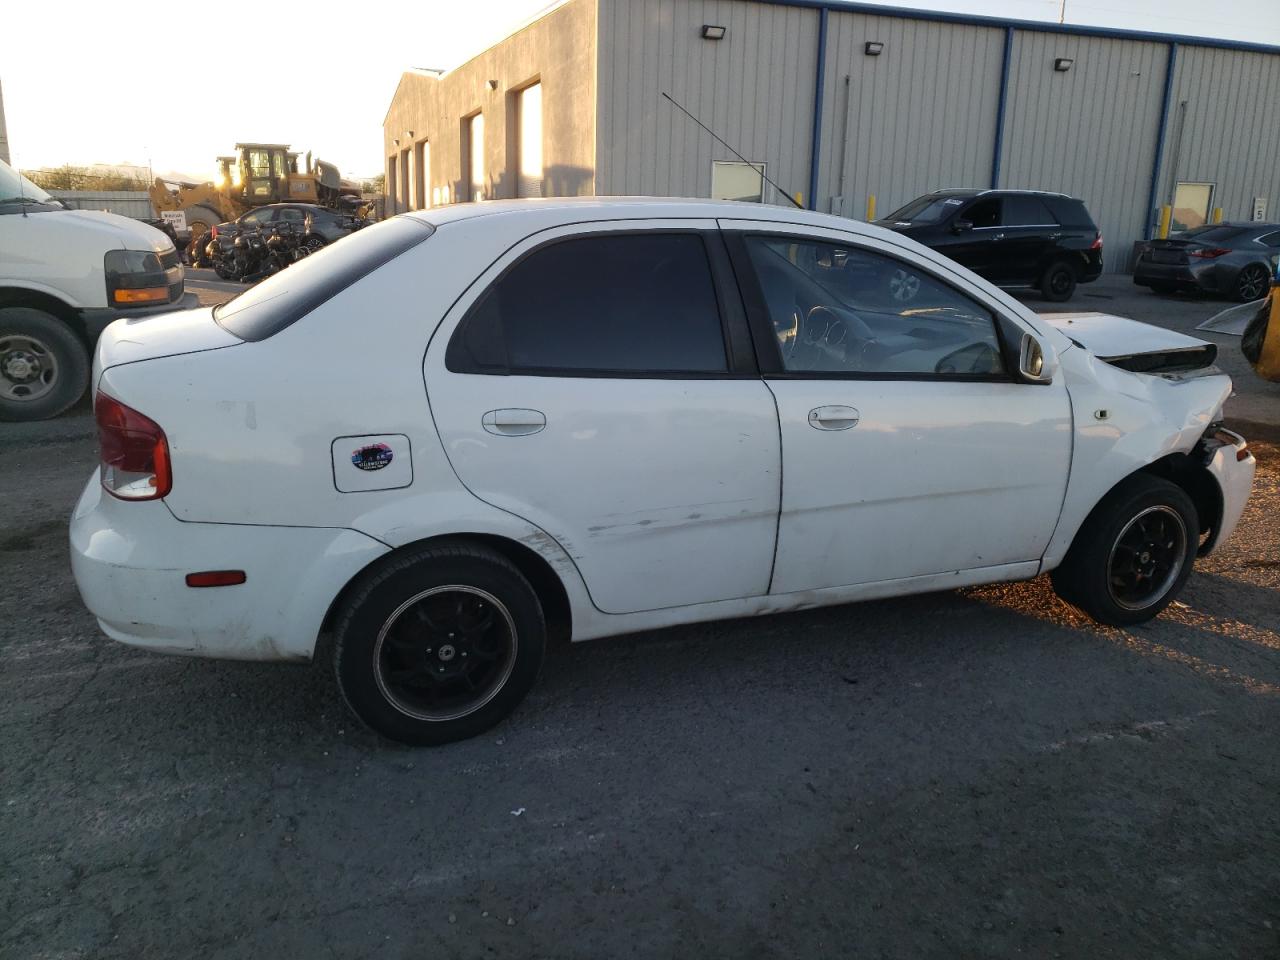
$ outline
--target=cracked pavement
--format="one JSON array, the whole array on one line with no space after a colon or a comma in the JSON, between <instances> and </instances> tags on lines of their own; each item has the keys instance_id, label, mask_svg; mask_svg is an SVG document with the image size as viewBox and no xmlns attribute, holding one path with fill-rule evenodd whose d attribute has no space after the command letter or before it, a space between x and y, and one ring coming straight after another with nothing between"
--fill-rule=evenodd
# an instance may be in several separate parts
<instances>
[{"instance_id":1,"label":"cracked pavement","mask_svg":"<svg viewBox=\"0 0 1280 960\"><path fill-rule=\"evenodd\" d=\"M554 650L534 691L512 720L477 740L426 751L381 743L346 714L325 662L300 667L159 657L107 641L79 602L69 570L65 522L96 457L87 404L52 422L0 427L0 957L710 957L1259 957L1280 955L1280 747L1280 385L1262 384L1232 357L1239 341L1218 337L1241 392L1229 409L1255 439L1259 481L1240 530L1221 552L1198 564L1179 605L1140 629L1099 628L1056 600L1044 580L668 630ZM1222 305L1131 293L1120 279L1084 288L1072 308L1113 310L1188 330Z\"/></svg>"}]
</instances>

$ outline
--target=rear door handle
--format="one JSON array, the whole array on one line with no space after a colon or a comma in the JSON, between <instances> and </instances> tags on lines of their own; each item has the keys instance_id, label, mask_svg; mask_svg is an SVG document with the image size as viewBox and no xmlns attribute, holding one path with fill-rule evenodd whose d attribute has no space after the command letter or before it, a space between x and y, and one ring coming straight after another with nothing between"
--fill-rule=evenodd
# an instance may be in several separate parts
<instances>
[{"instance_id":1,"label":"rear door handle","mask_svg":"<svg viewBox=\"0 0 1280 960\"><path fill-rule=\"evenodd\" d=\"M1004 233L998 233L993 236L993 240L1002 240L1006 237Z\"/></svg>"},{"instance_id":2,"label":"rear door handle","mask_svg":"<svg viewBox=\"0 0 1280 960\"><path fill-rule=\"evenodd\" d=\"M859 410L850 406L840 405L827 405L812 409L808 415L808 423L815 429L830 431L837 431L846 430L856 426L860 418Z\"/></svg>"},{"instance_id":3,"label":"rear door handle","mask_svg":"<svg viewBox=\"0 0 1280 960\"><path fill-rule=\"evenodd\" d=\"M541 411L524 408L503 408L485 412L482 417L482 426L487 432L499 436L524 436L538 433L546 427L546 417Z\"/></svg>"}]
</instances>

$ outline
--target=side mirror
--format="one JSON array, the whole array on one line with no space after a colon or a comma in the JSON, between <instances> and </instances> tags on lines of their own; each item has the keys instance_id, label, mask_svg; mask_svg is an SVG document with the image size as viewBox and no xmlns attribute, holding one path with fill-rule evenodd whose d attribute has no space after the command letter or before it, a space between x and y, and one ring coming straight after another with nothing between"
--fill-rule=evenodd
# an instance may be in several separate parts
<instances>
[{"instance_id":1,"label":"side mirror","mask_svg":"<svg viewBox=\"0 0 1280 960\"><path fill-rule=\"evenodd\" d=\"M959 234L971 231L973 227L972 221L964 219L956 219L952 225L952 233Z\"/></svg>"},{"instance_id":2,"label":"side mirror","mask_svg":"<svg viewBox=\"0 0 1280 960\"><path fill-rule=\"evenodd\" d=\"M1043 349L1037 339L1028 333L1024 333L1020 344L1018 369L1020 377L1026 383L1047 384L1052 382L1055 364L1045 356Z\"/></svg>"}]
</instances>

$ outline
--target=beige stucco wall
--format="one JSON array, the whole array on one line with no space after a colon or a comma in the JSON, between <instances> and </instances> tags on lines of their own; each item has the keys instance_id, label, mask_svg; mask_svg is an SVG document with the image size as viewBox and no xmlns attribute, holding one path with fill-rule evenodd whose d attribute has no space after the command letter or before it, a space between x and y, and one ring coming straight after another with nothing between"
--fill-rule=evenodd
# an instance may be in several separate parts
<instances>
[{"instance_id":1,"label":"beige stucco wall","mask_svg":"<svg viewBox=\"0 0 1280 960\"><path fill-rule=\"evenodd\" d=\"M388 179L386 213L429 206L434 192L447 188L451 201L468 199L464 120L479 111L484 114L484 178L486 199L515 197L518 166L517 94L535 80L542 83L544 196L587 195L595 193L595 133L597 0L569 0L495 46L441 77L408 71L402 77L384 121L384 155ZM412 196L417 178L413 167L418 143L429 141L429 176L424 177L424 197ZM390 159L395 156L398 181L406 149L409 153L408 198L400 188L392 192Z\"/></svg>"}]
</instances>

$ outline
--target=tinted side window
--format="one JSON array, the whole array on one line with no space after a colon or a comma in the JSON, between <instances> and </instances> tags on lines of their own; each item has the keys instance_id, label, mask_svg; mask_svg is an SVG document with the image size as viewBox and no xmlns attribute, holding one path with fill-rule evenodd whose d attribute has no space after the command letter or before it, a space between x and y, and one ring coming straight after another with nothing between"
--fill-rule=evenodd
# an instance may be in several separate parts
<instances>
[{"instance_id":1,"label":"tinted side window","mask_svg":"<svg viewBox=\"0 0 1280 960\"><path fill-rule=\"evenodd\" d=\"M587 236L556 242L534 251L501 275L473 306L448 347L447 368L458 372L527 373L602 372L711 373L728 371L723 331L707 253L702 238L694 234L637 233Z\"/></svg>"},{"instance_id":2,"label":"tinted side window","mask_svg":"<svg viewBox=\"0 0 1280 960\"><path fill-rule=\"evenodd\" d=\"M992 311L910 263L859 248L820 241L798 241L790 238L752 237L746 240L786 371L935 376L991 378L1005 373Z\"/></svg>"},{"instance_id":3,"label":"tinted side window","mask_svg":"<svg viewBox=\"0 0 1280 960\"><path fill-rule=\"evenodd\" d=\"M997 198L987 198L970 205L961 215L961 219L966 219L970 221L974 228L982 228L1000 226L1000 216L1001 200Z\"/></svg>"},{"instance_id":4,"label":"tinted side window","mask_svg":"<svg viewBox=\"0 0 1280 960\"><path fill-rule=\"evenodd\" d=\"M247 226L260 226L269 222L272 218L274 210L266 208L246 214L242 219L241 223Z\"/></svg>"},{"instance_id":5,"label":"tinted side window","mask_svg":"<svg viewBox=\"0 0 1280 960\"><path fill-rule=\"evenodd\" d=\"M1031 196L1010 195L1003 199L1003 224L1009 226L1049 225L1057 223L1046 205L1038 198Z\"/></svg>"},{"instance_id":6,"label":"tinted side window","mask_svg":"<svg viewBox=\"0 0 1280 960\"><path fill-rule=\"evenodd\" d=\"M279 210L278 219L284 221L288 221L296 223L300 223L304 222L306 214L302 209L296 208L283 208Z\"/></svg>"},{"instance_id":7,"label":"tinted side window","mask_svg":"<svg viewBox=\"0 0 1280 960\"><path fill-rule=\"evenodd\" d=\"M1263 236L1259 238L1260 243L1273 248L1280 247L1280 232L1275 232Z\"/></svg>"}]
</instances>

